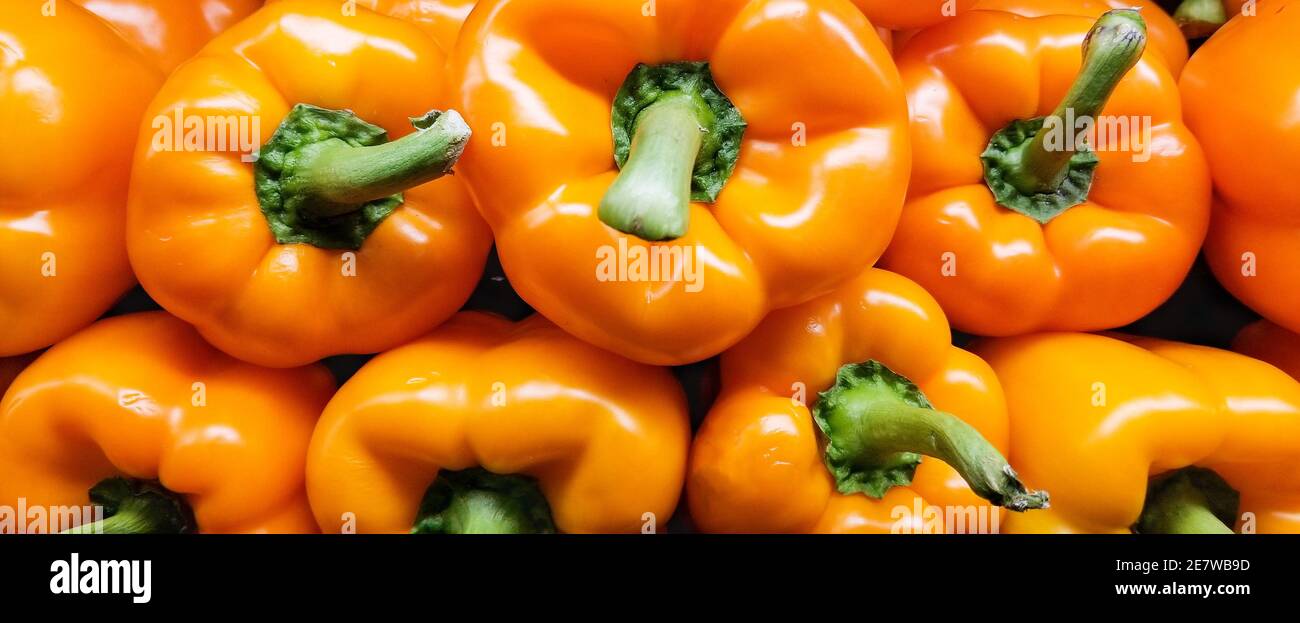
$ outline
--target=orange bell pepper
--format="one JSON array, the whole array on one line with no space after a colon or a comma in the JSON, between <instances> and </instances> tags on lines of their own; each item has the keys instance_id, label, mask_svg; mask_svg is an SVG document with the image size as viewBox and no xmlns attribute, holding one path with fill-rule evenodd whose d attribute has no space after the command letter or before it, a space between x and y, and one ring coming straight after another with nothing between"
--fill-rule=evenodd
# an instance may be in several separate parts
<instances>
[{"instance_id":1,"label":"orange bell pepper","mask_svg":"<svg viewBox=\"0 0 1300 623\"><path fill-rule=\"evenodd\" d=\"M213 349L188 325L162 312L151 312L103 320L48 350L19 376L0 404L0 506L29 509L12 524L0 520L0 531L72 529L83 532L315 532L305 493L303 466L314 423L334 390L334 380L322 365L286 370L264 369L235 360ZM94 502L106 507L104 520L89 525L87 514L80 514L78 526L56 525L56 510L86 506L88 489Z\"/></svg>"},{"instance_id":2,"label":"orange bell pepper","mask_svg":"<svg viewBox=\"0 0 1300 623\"><path fill-rule=\"evenodd\" d=\"M679 385L668 371L633 363L572 338L538 315L516 325L495 316L469 312L460 314L427 337L377 357L347 382L326 408L312 441L306 466L311 505L323 531L451 533L584 532L638 532L673 513L681 488L690 432L686 401Z\"/></svg>"},{"instance_id":3,"label":"orange bell pepper","mask_svg":"<svg viewBox=\"0 0 1300 623\"><path fill-rule=\"evenodd\" d=\"M1072 16L1023 17L998 11L975 11L920 33L901 52L898 61L912 109L913 169L909 200L883 266L914 279L937 297L955 326L969 333L1003 336L1048 329L1095 330L1125 325L1152 311L1177 289L1195 260L1207 227L1210 199L1208 169L1196 140L1182 122L1176 83L1157 53L1143 52L1146 30L1136 11L1110 11L1098 21Z\"/></svg>"},{"instance_id":4,"label":"orange bell pepper","mask_svg":"<svg viewBox=\"0 0 1300 623\"><path fill-rule=\"evenodd\" d=\"M688 470L687 491L692 519L705 532L898 532L995 531L1001 516L980 497L1021 511L1047 505L1045 494L1027 492L1001 457L1008 447L1007 413L998 381L984 361L950 344L950 329L938 303L916 284L890 272L872 269L836 291L803 305L773 312L752 335L722 356L722 393L696 435ZM944 460L920 463L920 452ZM960 516L943 509L962 509Z\"/></svg>"},{"instance_id":5,"label":"orange bell pepper","mask_svg":"<svg viewBox=\"0 0 1300 623\"><path fill-rule=\"evenodd\" d=\"M1300 383L1270 365L1239 354L1206 347L1149 339L1061 333L988 340L973 349L991 365L1003 383L1010 415L1011 459L1025 478L1052 491L1052 510L1009 517L1004 526L1006 532L1126 532L1136 525L1139 532L1221 533L1236 528L1244 532L1300 532Z\"/></svg>"},{"instance_id":6,"label":"orange bell pepper","mask_svg":"<svg viewBox=\"0 0 1300 623\"><path fill-rule=\"evenodd\" d=\"M1294 332L1300 331L1300 246L1300 189L1294 184L1295 163L1300 157L1300 125L1295 122L1296 93L1300 88L1300 1L1266 0L1259 3L1254 17L1237 17L1212 37L1188 64L1181 85L1188 124L1206 146L1217 198L1205 251L1209 263L1217 278L1231 293L1261 315Z\"/></svg>"},{"instance_id":7,"label":"orange bell pepper","mask_svg":"<svg viewBox=\"0 0 1300 623\"><path fill-rule=\"evenodd\" d=\"M1294 378L1300 379L1300 335L1266 320L1261 320L1242 329L1235 338L1232 347L1234 351L1269 363L1279 368Z\"/></svg>"},{"instance_id":8,"label":"orange bell pepper","mask_svg":"<svg viewBox=\"0 0 1300 623\"><path fill-rule=\"evenodd\" d=\"M211 39L262 6L262 0L72 0L110 23L164 74L168 73L195 54Z\"/></svg>"},{"instance_id":9,"label":"orange bell pepper","mask_svg":"<svg viewBox=\"0 0 1300 623\"><path fill-rule=\"evenodd\" d=\"M428 35L436 41L444 52L450 53L464 22L478 0L357 0L355 4L359 7L397 18L413 22L425 30ZM283 0L269 0L269 2L277 2Z\"/></svg>"},{"instance_id":10,"label":"orange bell pepper","mask_svg":"<svg viewBox=\"0 0 1300 623\"><path fill-rule=\"evenodd\" d=\"M130 160L138 119L162 80L153 66L104 22L76 5L55 4L52 16L44 13L51 6L40 0L14 0L0 3L0 108L7 148L0 152L0 358L42 349L93 322L134 283L122 239Z\"/></svg>"},{"instance_id":11,"label":"orange bell pepper","mask_svg":"<svg viewBox=\"0 0 1300 623\"><path fill-rule=\"evenodd\" d=\"M131 261L143 286L164 308L196 326L208 341L234 356L262 365L288 367L338 354L380 352L421 335L455 313L475 288L491 245L491 235L462 183L449 177L430 182L450 171L469 137L469 129L455 111L443 113L445 93L437 78L444 75L445 58L436 44L415 25L362 9L345 17L337 3L295 0L273 3L228 31L171 76L146 114L132 182L127 233ZM228 121L190 143L189 121ZM187 127L183 146L171 143L172 134L157 128L178 128ZM261 152L255 159L233 147L243 142Z\"/></svg>"},{"instance_id":12,"label":"orange bell pepper","mask_svg":"<svg viewBox=\"0 0 1300 623\"><path fill-rule=\"evenodd\" d=\"M566 330L587 341L638 361L662 365L687 363L713 356L743 338L770 309L793 305L825 293L872 264L888 242L902 202L908 169L905 104L888 52L861 13L839 0L660 0L654 4L635 0L482 1L468 19L452 59L453 80L462 85L461 108L481 138L466 151L462 169L494 231L503 267L523 298Z\"/></svg>"},{"instance_id":13,"label":"orange bell pepper","mask_svg":"<svg viewBox=\"0 0 1300 623\"><path fill-rule=\"evenodd\" d=\"M1179 76L1189 57L1189 48L1186 39L1177 22L1154 0L978 0L974 8L981 10L995 10L1009 12L1028 17L1036 17L1052 15L1076 15L1097 19L1110 9L1138 8L1147 25L1151 46L1159 52L1174 76Z\"/></svg>"},{"instance_id":14,"label":"orange bell pepper","mask_svg":"<svg viewBox=\"0 0 1300 623\"><path fill-rule=\"evenodd\" d=\"M927 27L956 16L978 4L976 0L852 0L874 25L893 30L907 30Z\"/></svg>"}]
</instances>

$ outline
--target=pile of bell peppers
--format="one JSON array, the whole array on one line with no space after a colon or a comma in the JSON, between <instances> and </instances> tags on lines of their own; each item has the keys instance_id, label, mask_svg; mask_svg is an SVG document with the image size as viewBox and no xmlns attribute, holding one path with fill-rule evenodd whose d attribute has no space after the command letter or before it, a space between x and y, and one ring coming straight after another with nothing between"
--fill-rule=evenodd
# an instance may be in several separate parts
<instances>
[{"instance_id":1,"label":"pile of bell peppers","mask_svg":"<svg viewBox=\"0 0 1300 623\"><path fill-rule=\"evenodd\" d=\"M9 148L0 152L0 533L970 533L1300 533L1300 191L1291 187L1300 150L1300 0L355 0L8 0L0 4L0 117ZM1237 327L1178 293L1212 275L1253 320ZM1172 310L1197 315L1225 339L1151 332L1149 319ZM65 525L58 509L86 506L96 512Z\"/></svg>"}]
</instances>

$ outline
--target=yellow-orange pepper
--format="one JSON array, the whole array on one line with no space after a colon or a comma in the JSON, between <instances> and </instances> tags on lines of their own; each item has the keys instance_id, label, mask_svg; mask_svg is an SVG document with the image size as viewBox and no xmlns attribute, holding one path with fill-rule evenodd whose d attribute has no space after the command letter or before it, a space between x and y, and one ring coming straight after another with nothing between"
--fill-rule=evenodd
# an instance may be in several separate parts
<instances>
[{"instance_id":1,"label":"yellow-orange pepper","mask_svg":"<svg viewBox=\"0 0 1300 623\"><path fill-rule=\"evenodd\" d=\"M323 532L445 532L464 533L541 532L639 532L667 521L676 505L682 483L690 432L685 397L670 372L628 361L577 340L537 315L517 325L495 316L468 312L458 315L425 338L378 356L346 383L325 410L312 441L307 464L308 489L313 510Z\"/></svg>"},{"instance_id":2,"label":"yellow-orange pepper","mask_svg":"<svg viewBox=\"0 0 1300 623\"><path fill-rule=\"evenodd\" d=\"M1189 49L1187 41L1179 26L1169 14L1165 12L1155 0L978 0L974 8L981 10L995 10L1009 12L1028 17L1037 17L1051 15L1076 15L1097 19L1110 9L1139 8L1142 17L1146 22L1152 47L1159 52L1174 76L1179 76L1188 59Z\"/></svg>"},{"instance_id":3,"label":"yellow-orange pepper","mask_svg":"<svg viewBox=\"0 0 1300 623\"><path fill-rule=\"evenodd\" d=\"M1294 332L1300 332L1300 203L1300 188L1295 183L1295 162L1300 161L1300 124L1296 123L1296 95L1300 90L1300 2L1289 0L1263 0L1255 6L1256 15L1235 17L1202 47L1187 66L1181 85L1188 124L1206 147L1217 197L1204 253L1217 278L1230 292L1261 315Z\"/></svg>"},{"instance_id":4,"label":"yellow-orange pepper","mask_svg":"<svg viewBox=\"0 0 1300 623\"><path fill-rule=\"evenodd\" d=\"M893 30L906 30L928 27L955 16L970 9L977 4L976 0L851 0L870 19L873 25Z\"/></svg>"},{"instance_id":5,"label":"yellow-orange pepper","mask_svg":"<svg viewBox=\"0 0 1300 623\"><path fill-rule=\"evenodd\" d=\"M262 6L264 0L72 0L112 24L130 42L134 44L165 75L190 58L211 39Z\"/></svg>"},{"instance_id":6,"label":"yellow-orange pepper","mask_svg":"<svg viewBox=\"0 0 1300 623\"><path fill-rule=\"evenodd\" d=\"M839 0L660 0L654 4L636 0L491 0L479 3L466 24L452 59L453 80L461 86L461 108L479 137L466 152L462 168L494 233L504 269L523 298L566 330L594 344L641 362L680 365L715 355L743 338L770 309L793 305L826 293L872 264L888 242L900 208L908 167L905 105L888 52L859 10Z\"/></svg>"},{"instance_id":7,"label":"yellow-orange pepper","mask_svg":"<svg viewBox=\"0 0 1300 623\"><path fill-rule=\"evenodd\" d=\"M898 61L911 106L914 167L907 206L883 265L917 281L938 299L957 329L983 335L1011 335L1041 330L1095 330L1117 327L1138 319L1166 300L1183 281L1199 250L1209 219L1210 192L1207 166L1195 138L1183 124L1175 80L1156 52L1143 52L1146 29L1136 11L1109 11L1100 20L1060 15L1029 18L998 11L974 11L921 32L902 49Z\"/></svg>"},{"instance_id":8,"label":"yellow-orange pepper","mask_svg":"<svg viewBox=\"0 0 1300 623\"><path fill-rule=\"evenodd\" d=\"M304 462L313 427L334 388L333 378L322 365L275 371L240 362L213 349L190 326L160 311L102 320L41 354L14 382L0 404L0 506L30 509L5 529L16 531L76 528L112 532L198 531L208 533L315 532L304 486ZM48 525L55 508L85 506L90 488L93 496L109 495L109 515L97 526ZM36 508L44 509L45 523L33 518Z\"/></svg>"},{"instance_id":9,"label":"yellow-orange pepper","mask_svg":"<svg viewBox=\"0 0 1300 623\"><path fill-rule=\"evenodd\" d=\"M51 5L40 0L11 0L0 3L0 119L4 119L5 149L0 150L0 358L41 349L89 325L134 283L123 242L123 224L132 149L138 120L161 80L156 69L106 23L75 4L57 4L53 16L44 13Z\"/></svg>"},{"instance_id":10,"label":"yellow-orange pepper","mask_svg":"<svg viewBox=\"0 0 1300 623\"><path fill-rule=\"evenodd\" d=\"M356 6L415 23L427 32L439 45L444 51L449 53L454 45L460 30L477 0L357 0ZM269 3L283 0L269 0Z\"/></svg>"},{"instance_id":11,"label":"yellow-orange pepper","mask_svg":"<svg viewBox=\"0 0 1300 623\"><path fill-rule=\"evenodd\" d=\"M1026 479L1052 491L1051 510L1009 517L1004 526L1006 532L1126 532L1136 525L1139 532L1230 532L1232 525L1245 532L1300 532L1300 384L1269 364L1229 351L1146 338L1117 338L1087 334L1058 333L989 340L973 349L993 367L1004 387L1010 417L1011 459Z\"/></svg>"},{"instance_id":12,"label":"yellow-orange pepper","mask_svg":"<svg viewBox=\"0 0 1300 623\"><path fill-rule=\"evenodd\" d=\"M1267 362L1279 368L1296 379L1300 379L1300 335L1266 320L1261 320L1242 329L1233 342L1233 350L1254 358Z\"/></svg>"},{"instance_id":13,"label":"yellow-orange pepper","mask_svg":"<svg viewBox=\"0 0 1300 623\"><path fill-rule=\"evenodd\" d=\"M127 234L131 262L142 285L164 308L192 324L214 345L241 359L268 366L294 366L336 354L377 352L416 338L455 313L477 285L492 239L463 184L448 174L469 139L469 130L458 113L444 110L444 54L416 25L359 8L355 16L345 16L336 2L293 0L270 4L217 39L171 76L146 114L132 181ZM189 120L230 120L190 142ZM184 121L184 145L172 140ZM245 148L261 151L252 159Z\"/></svg>"},{"instance_id":14,"label":"yellow-orange pepper","mask_svg":"<svg viewBox=\"0 0 1300 623\"><path fill-rule=\"evenodd\" d=\"M1025 491L1000 456L1008 447L1007 414L998 380L982 360L950 344L950 328L937 303L915 283L890 272L872 269L832 293L805 304L773 313L745 340L722 356L722 393L695 436L688 473L687 490L692 519L705 532L893 532L996 531L1001 514L972 492L973 485L983 497L1023 510L1045 504L1045 496ZM890 387L852 397L844 381L869 366L868 386L882 382ZM872 430L908 430L906 442L891 442ZM916 464L920 457L908 451L936 455L960 467L960 472L937 460ZM900 376L917 384L909 390ZM819 428L831 443L824 447ZM849 426L860 417L858 430Z\"/></svg>"}]
</instances>

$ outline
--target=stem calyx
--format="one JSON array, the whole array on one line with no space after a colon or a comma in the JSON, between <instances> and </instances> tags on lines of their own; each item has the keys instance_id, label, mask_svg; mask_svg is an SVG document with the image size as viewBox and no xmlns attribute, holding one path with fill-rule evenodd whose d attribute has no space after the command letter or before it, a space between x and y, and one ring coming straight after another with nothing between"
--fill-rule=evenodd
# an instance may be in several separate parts
<instances>
[{"instance_id":1,"label":"stem calyx","mask_svg":"<svg viewBox=\"0 0 1300 623\"><path fill-rule=\"evenodd\" d=\"M404 202L402 192L449 174L466 147L472 131L456 111L433 111L411 120L417 131L392 142L384 129L366 122L350 111L297 104L258 153L255 165L255 189L260 207L278 244L308 244L324 249L359 250L368 236Z\"/></svg>"},{"instance_id":2,"label":"stem calyx","mask_svg":"<svg viewBox=\"0 0 1300 623\"><path fill-rule=\"evenodd\" d=\"M103 509L104 519L86 523L63 532L65 534L178 534L199 532L192 510L182 496L170 491L155 481L111 477L99 482L89 490L89 498L92 504Z\"/></svg>"},{"instance_id":3,"label":"stem calyx","mask_svg":"<svg viewBox=\"0 0 1300 623\"><path fill-rule=\"evenodd\" d=\"M1045 224L1088 199L1099 160L1092 148L1073 139L1081 122L1092 123L1094 127L1108 100L1123 78L1141 58L1147 43L1146 25L1136 9L1111 10L1099 18L1085 38L1083 45L1083 66L1070 90L1050 116L1013 121L993 136L981 157L985 173L985 181L998 204Z\"/></svg>"},{"instance_id":4,"label":"stem calyx","mask_svg":"<svg viewBox=\"0 0 1300 623\"><path fill-rule=\"evenodd\" d=\"M422 501L412 533L417 534L548 534L556 532L549 505L535 479L526 476L496 474L481 468L472 468L458 471L443 470L427 491Z\"/></svg>"},{"instance_id":5,"label":"stem calyx","mask_svg":"<svg viewBox=\"0 0 1300 623\"><path fill-rule=\"evenodd\" d=\"M736 167L747 123L740 112L715 84L707 62L682 62L657 65L637 64L619 90L612 107L612 128L615 161L621 170L600 204L599 215L603 223L620 231L650 241L672 240L684 236L689 226L690 201L715 202Z\"/></svg>"},{"instance_id":6,"label":"stem calyx","mask_svg":"<svg viewBox=\"0 0 1300 623\"><path fill-rule=\"evenodd\" d=\"M892 487L909 485L924 455L935 457L955 468L976 494L996 505L1019 511L1049 507L1049 495L1045 492L1028 490L1004 458L978 431L955 416L935 409L916 385L874 359L865 363L844 365L838 372L835 386L821 394L812 414L826 441L824 459L842 494L863 493L878 500Z\"/></svg>"}]
</instances>

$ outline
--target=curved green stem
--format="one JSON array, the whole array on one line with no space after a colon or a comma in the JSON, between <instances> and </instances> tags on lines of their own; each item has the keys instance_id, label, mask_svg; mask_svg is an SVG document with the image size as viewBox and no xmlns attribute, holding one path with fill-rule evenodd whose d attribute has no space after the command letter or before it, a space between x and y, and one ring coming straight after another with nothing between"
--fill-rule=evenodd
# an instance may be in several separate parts
<instances>
[{"instance_id":1,"label":"curved green stem","mask_svg":"<svg viewBox=\"0 0 1300 623\"><path fill-rule=\"evenodd\" d=\"M369 235L405 201L400 192L449 174L465 148L472 132L457 112L431 111L422 117L411 120L417 131L391 143L385 130L359 118L352 112L299 104L294 107L259 152L255 165L255 188L260 207L278 244L308 244L325 249L359 250Z\"/></svg>"},{"instance_id":2,"label":"curved green stem","mask_svg":"<svg viewBox=\"0 0 1300 623\"><path fill-rule=\"evenodd\" d=\"M1146 24L1135 9L1111 10L1098 20L1085 39L1083 46L1083 67L1065 98L1044 121L1044 128L1054 128L1072 133L1077 132L1072 121L1087 118L1096 119L1122 78L1141 58L1147 42ZM1009 168L1006 179L1024 194L1053 192L1062 185L1069 171L1070 162L1077 150L1074 141L1064 141L1065 148L1051 144L1059 141L1052 138L1050 131L1039 131L1020 153L1020 166Z\"/></svg>"},{"instance_id":3,"label":"curved green stem","mask_svg":"<svg viewBox=\"0 0 1300 623\"><path fill-rule=\"evenodd\" d=\"M1173 17L1179 25L1185 36L1191 39L1197 39L1210 36L1228 21L1228 16L1222 0L1183 0L1174 13Z\"/></svg>"},{"instance_id":4,"label":"curved green stem","mask_svg":"<svg viewBox=\"0 0 1300 623\"><path fill-rule=\"evenodd\" d=\"M672 240L685 235L688 227L692 185L696 162L703 142L704 128L699 112L700 106L694 97L682 94L664 97L643 110L638 117L628 159L617 178L602 200L599 211L600 219L613 228L649 241Z\"/></svg>"},{"instance_id":5,"label":"curved green stem","mask_svg":"<svg viewBox=\"0 0 1300 623\"><path fill-rule=\"evenodd\" d=\"M443 471L425 494L412 533L419 534L523 534L554 533L555 529L548 503L533 479L517 475L498 475L479 468L460 471Z\"/></svg>"},{"instance_id":6,"label":"curved green stem","mask_svg":"<svg viewBox=\"0 0 1300 623\"><path fill-rule=\"evenodd\" d=\"M828 440L826 451L827 465L835 475L840 491L846 493L861 492L876 498L882 497L891 487L909 484L922 455L938 458L954 468L977 495L997 505L1016 511L1049 507L1049 497L1046 492L1028 490L1001 454L975 429L954 415L934 409L915 385L878 362L846 365L838 372L836 386L822 394L814 412L815 419Z\"/></svg>"},{"instance_id":7,"label":"curved green stem","mask_svg":"<svg viewBox=\"0 0 1300 623\"><path fill-rule=\"evenodd\" d=\"M1154 483L1149 489L1146 503L1135 529L1138 533L1153 534L1232 534L1239 503L1239 495L1224 481L1211 471L1199 468L1186 468Z\"/></svg>"},{"instance_id":8,"label":"curved green stem","mask_svg":"<svg viewBox=\"0 0 1300 623\"><path fill-rule=\"evenodd\" d=\"M954 415L931 409L893 405L885 408L874 407L868 418L872 423L870 430L861 432L869 443L870 453L882 458L903 453L912 452L940 459L958 471L975 494L998 505L1017 510L1045 507L1048 499L1045 493L1027 491L1015 472L997 450L976 430Z\"/></svg>"},{"instance_id":9,"label":"curved green stem","mask_svg":"<svg viewBox=\"0 0 1300 623\"><path fill-rule=\"evenodd\" d=\"M463 118L453 110L437 116L431 125L395 141L371 146L354 146L338 138L313 145L303 150L291 176L283 180L283 192L296 194L303 199L302 213L310 219L319 220L355 211L369 202L389 197L439 178L451 172L467 145L471 132Z\"/></svg>"},{"instance_id":10,"label":"curved green stem","mask_svg":"<svg viewBox=\"0 0 1300 623\"><path fill-rule=\"evenodd\" d=\"M93 522L89 522L61 532L65 534L177 534L197 531L192 512L182 497L164 488L159 483L114 477L100 482L91 489L89 494L91 502L104 510L106 518Z\"/></svg>"}]
</instances>

